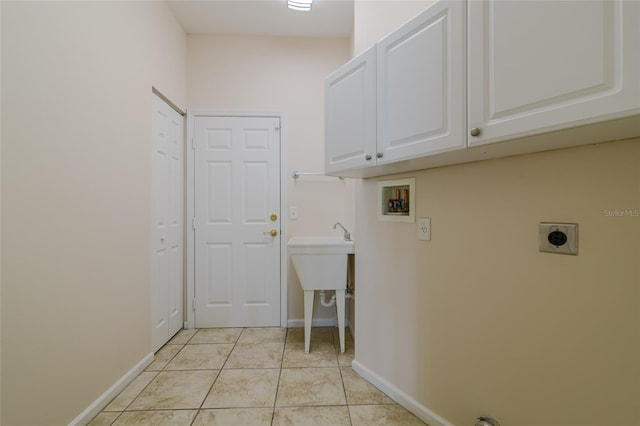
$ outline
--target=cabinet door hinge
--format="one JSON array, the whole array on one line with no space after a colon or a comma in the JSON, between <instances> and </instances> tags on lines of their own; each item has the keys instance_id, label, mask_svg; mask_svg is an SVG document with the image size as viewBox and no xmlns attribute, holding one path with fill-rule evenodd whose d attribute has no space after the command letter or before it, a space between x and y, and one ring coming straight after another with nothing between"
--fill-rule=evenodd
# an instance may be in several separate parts
<instances>
[{"instance_id":1,"label":"cabinet door hinge","mask_svg":"<svg viewBox=\"0 0 640 426\"><path fill-rule=\"evenodd\" d=\"M192 229L195 230L196 228L196 220L194 216L192 219Z\"/></svg>"},{"instance_id":2,"label":"cabinet door hinge","mask_svg":"<svg viewBox=\"0 0 640 426\"><path fill-rule=\"evenodd\" d=\"M196 300L194 299L192 299L192 310L195 311L196 311Z\"/></svg>"},{"instance_id":3,"label":"cabinet door hinge","mask_svg":"<svg viewBox=\"0 0 640 426\"><path fill-rule=\"evenodd\" d=\"M192 136L191 141L191 146L192 150L193 150L197 149L195 147L195 140Z\"/></svg>"}]
</instances>

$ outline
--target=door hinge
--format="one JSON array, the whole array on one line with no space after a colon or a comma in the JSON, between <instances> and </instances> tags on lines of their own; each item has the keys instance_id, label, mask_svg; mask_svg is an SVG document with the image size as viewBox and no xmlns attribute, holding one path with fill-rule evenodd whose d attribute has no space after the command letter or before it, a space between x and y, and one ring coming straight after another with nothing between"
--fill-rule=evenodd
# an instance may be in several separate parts
<instances>
[{"instance_id":1,"label":"door hinge","mask_svg":"<svg viewBox=\"0 0 640 426\"><path fill-rule=\"evenodd\" d=\"M192 229L195 230L196 228L196 220L194 216L192 219Z\"/></svg>"},{"instance_id":2,"label":"door hinge","mask_svg":"<svg viewBox=\"0 0 640 426\"><path fill-rule=\"evenodd\" d=\"M193 150L197 149L195 147L195 140L192 136L191 141L191 146L192 150Z\"/></svg>"},{"instance_id":3,"label":"door hinge","mask_svg":"<svg viewBox=\"0 0 640 426\"><path fill-rule=\"evenodd\" d=\"M196 311L196 300L194 299L192 299L192 310L195 311Z\"/></svg>"}]
</instances>

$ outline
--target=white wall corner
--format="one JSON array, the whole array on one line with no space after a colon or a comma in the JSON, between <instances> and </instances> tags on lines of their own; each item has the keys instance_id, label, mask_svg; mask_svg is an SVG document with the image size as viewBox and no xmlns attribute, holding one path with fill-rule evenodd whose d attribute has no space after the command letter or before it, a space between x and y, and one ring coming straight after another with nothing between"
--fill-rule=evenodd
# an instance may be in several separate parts
<instances>
[{"instance_id":1,"label":"white wall corner","mask_svg":"<svg viewBox=\"0 0 640 426\"><path fill-rule=\"evenodd\" d=\"M428 408L424 406L389 382L354 359L352 365L353 370L363 378L375 386L400 405L405 408L430 426L455 426Z\"/></svg>"},{"instance_id":2,"label":"white wall corner","mask_svg":"<svg viewBox=\"0 0 640 426\"><path fill-rule=\"evenodd\" d=\"M69 423L69 426L82 426L86 425L96 416L119 394L135 379L144 371L144 369L152 363L154 359L154 354L150 352L130 370L126 373L81 413Z\"/></svg>"}]
</instances>

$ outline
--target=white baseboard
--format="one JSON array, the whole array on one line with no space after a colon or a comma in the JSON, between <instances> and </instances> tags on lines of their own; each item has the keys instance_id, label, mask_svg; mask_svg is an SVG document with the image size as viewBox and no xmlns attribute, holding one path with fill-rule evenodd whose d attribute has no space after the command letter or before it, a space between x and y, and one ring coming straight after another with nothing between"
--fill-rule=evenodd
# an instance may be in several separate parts
<instances>
[{"instance_id":1,"label":"white baseboard","mask_svg":"<svg viewBox=\"0 0 640 426\"><path fill-rule=\"evenodd\" d=\"M352 365L353 370L366 380L375 386L400 405L415 415L430 426L454 426L454 425L421 404L389 382L378 375L354 359Z\"/></svg>"},{"instance_id":2,"label":"white baseboard","mask_svg":"<svg viewBox=\"0 0 640 426\"><path fill-rule=\"evenodd\" d=\"M154 354L151 352L146 356L102 394L88 407L74 419L69 424L69 426L83 426L87 424L96 416L144 370L149 365L154 361Z\"/></svg>"},{"instance_id":3,"label":"white baseboard","mask_svg":"<svg viewBox=\"0 0 640 426\"><path fill-rule=\"evenodd\" d=\"M337 327L337 318L317 318L312 320L312 327ZM304 327L304 319L289 319L287 322L287 328L293 328ZM348 321L345 317L345 322L348 327Z\"/></svg>"}]
</instances>

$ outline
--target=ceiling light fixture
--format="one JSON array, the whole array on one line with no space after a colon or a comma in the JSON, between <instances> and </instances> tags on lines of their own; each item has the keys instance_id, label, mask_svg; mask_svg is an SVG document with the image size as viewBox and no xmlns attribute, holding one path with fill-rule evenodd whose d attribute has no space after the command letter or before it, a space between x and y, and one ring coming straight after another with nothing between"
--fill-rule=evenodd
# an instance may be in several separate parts
<instances>
[{"instance_id":1,"label":"ceiling light fixture","mask_svg":"<svg viewBox=\"0 0 640 426\"><path fill-rule=\"evenodd\" d=\"M304 11L306 12L311 11L312 1L313 0L287 0L287 4L288 8L293 10L300 11Z\"/></svg>"}]
</instances>

